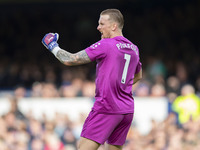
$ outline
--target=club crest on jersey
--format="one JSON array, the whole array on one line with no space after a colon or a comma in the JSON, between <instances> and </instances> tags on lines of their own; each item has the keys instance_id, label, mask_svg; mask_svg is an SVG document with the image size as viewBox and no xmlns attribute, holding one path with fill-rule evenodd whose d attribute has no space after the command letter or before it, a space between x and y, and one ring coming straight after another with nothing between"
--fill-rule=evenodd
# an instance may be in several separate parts
<instances>
[{"instance_id":1,"label":"club crest on jersey","mask_svg":"<svg viewBox=\"0 0 200 150\"><path fill-rule=\"evenodd\" d=\"M94 43L96 44L92 44L90 47L94 49L94 48L98 47L101 43Z\"/></svg>"},{"instance_id":2,"label":"club crest on jersey","mask_svg":"<svg viewBox=\"0 0 200 150\"><path fill-rule=\"evenodd\" d=\"M133 49L131 50L135 51L136 55L138 55L137 47L136 46L132 44L119 43L117 44L116 45L118 49L118 50L128 48L129 49Z\"/></svg>"}]
</instances>

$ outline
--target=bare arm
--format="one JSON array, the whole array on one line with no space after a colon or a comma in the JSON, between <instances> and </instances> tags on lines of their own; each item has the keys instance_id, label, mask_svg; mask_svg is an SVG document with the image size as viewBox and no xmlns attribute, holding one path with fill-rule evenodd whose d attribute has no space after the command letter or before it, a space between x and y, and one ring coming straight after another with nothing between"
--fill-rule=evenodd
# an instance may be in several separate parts
<instances>
[{"instance_id":1,"label":"bare arm","mask_svg":"<svg viewBox=\"0 0 200 150\"><path fill-rule=\"evenodd\" d=\"M142 68L139 73L135 74L133 81L134 81L133 84L134 84L140 80L141 78L142 80Z\"/></svg>"},{"instance_id":2,"label":"bare arm","mask_svg":"<svg viewBox=\"0 0 200 150\"><path fill-rule=\"evenodd\" d=\"M59 61L68 66L78 65L85 64L91 62L91 61L85 50L83 50L74 54L68 52L62 49L61 49L57 52L56 56Z\"/></svg>"}]
</instances>

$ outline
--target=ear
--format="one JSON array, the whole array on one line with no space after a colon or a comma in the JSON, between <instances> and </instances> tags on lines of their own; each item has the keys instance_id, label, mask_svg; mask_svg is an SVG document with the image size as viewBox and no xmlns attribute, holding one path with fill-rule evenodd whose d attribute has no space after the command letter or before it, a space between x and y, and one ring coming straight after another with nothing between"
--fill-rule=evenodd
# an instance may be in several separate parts
<instances>
[{"instance_id":1,"label":"ear","mask_svg":"<svg viewBox=\"0 0 200 150\"><path fill-rule=\"evenodd\" d=\"M112 26L112 31L115 31L117 28L118 27L116 23L113 23Z\"/></svg>"}]
</instances>

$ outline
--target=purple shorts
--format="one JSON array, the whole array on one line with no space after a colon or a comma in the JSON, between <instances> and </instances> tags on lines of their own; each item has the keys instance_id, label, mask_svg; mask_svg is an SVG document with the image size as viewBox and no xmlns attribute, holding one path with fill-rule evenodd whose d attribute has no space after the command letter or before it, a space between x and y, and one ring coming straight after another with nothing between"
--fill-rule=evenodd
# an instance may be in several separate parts
<instances>
[{"instance_id":1,"label":"purple shorts","mask_svg":"<svg viewBox=\"0 0 200 150\"><path fill-rule=\"evenodd\" d=\"M96 111L92 110L86 119L82 130L81 137L83 137L94 141L98 143L103 144L107 141L108 144L115 145L120 145L122 146L125 142L127 135L128 132L132 122L133 116L133 114L132 113L126 114L107 114L99 113Z\"/></svg>"}]
</instances>

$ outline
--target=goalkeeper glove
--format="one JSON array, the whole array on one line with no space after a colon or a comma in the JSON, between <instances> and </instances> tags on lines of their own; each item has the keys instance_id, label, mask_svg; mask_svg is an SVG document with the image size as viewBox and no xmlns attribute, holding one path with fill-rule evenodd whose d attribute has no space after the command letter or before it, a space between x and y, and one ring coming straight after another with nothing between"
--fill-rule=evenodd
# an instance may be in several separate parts
<instances>
[{"instance_id":1,"label":"goalkeeper glove","mask_svg":"<svg viewBox=\"0 0 200 150\"><path fill-rule=\"evenodd\" d=\"M58 49L59 48L60 50L58 43L57 43L59 36L59 34L57 33L53 34L55 33L49 33L45 35L42 40L42 44L50 51L51 51L52 53L54 48Z\"/></svg>"}]
</instances>

